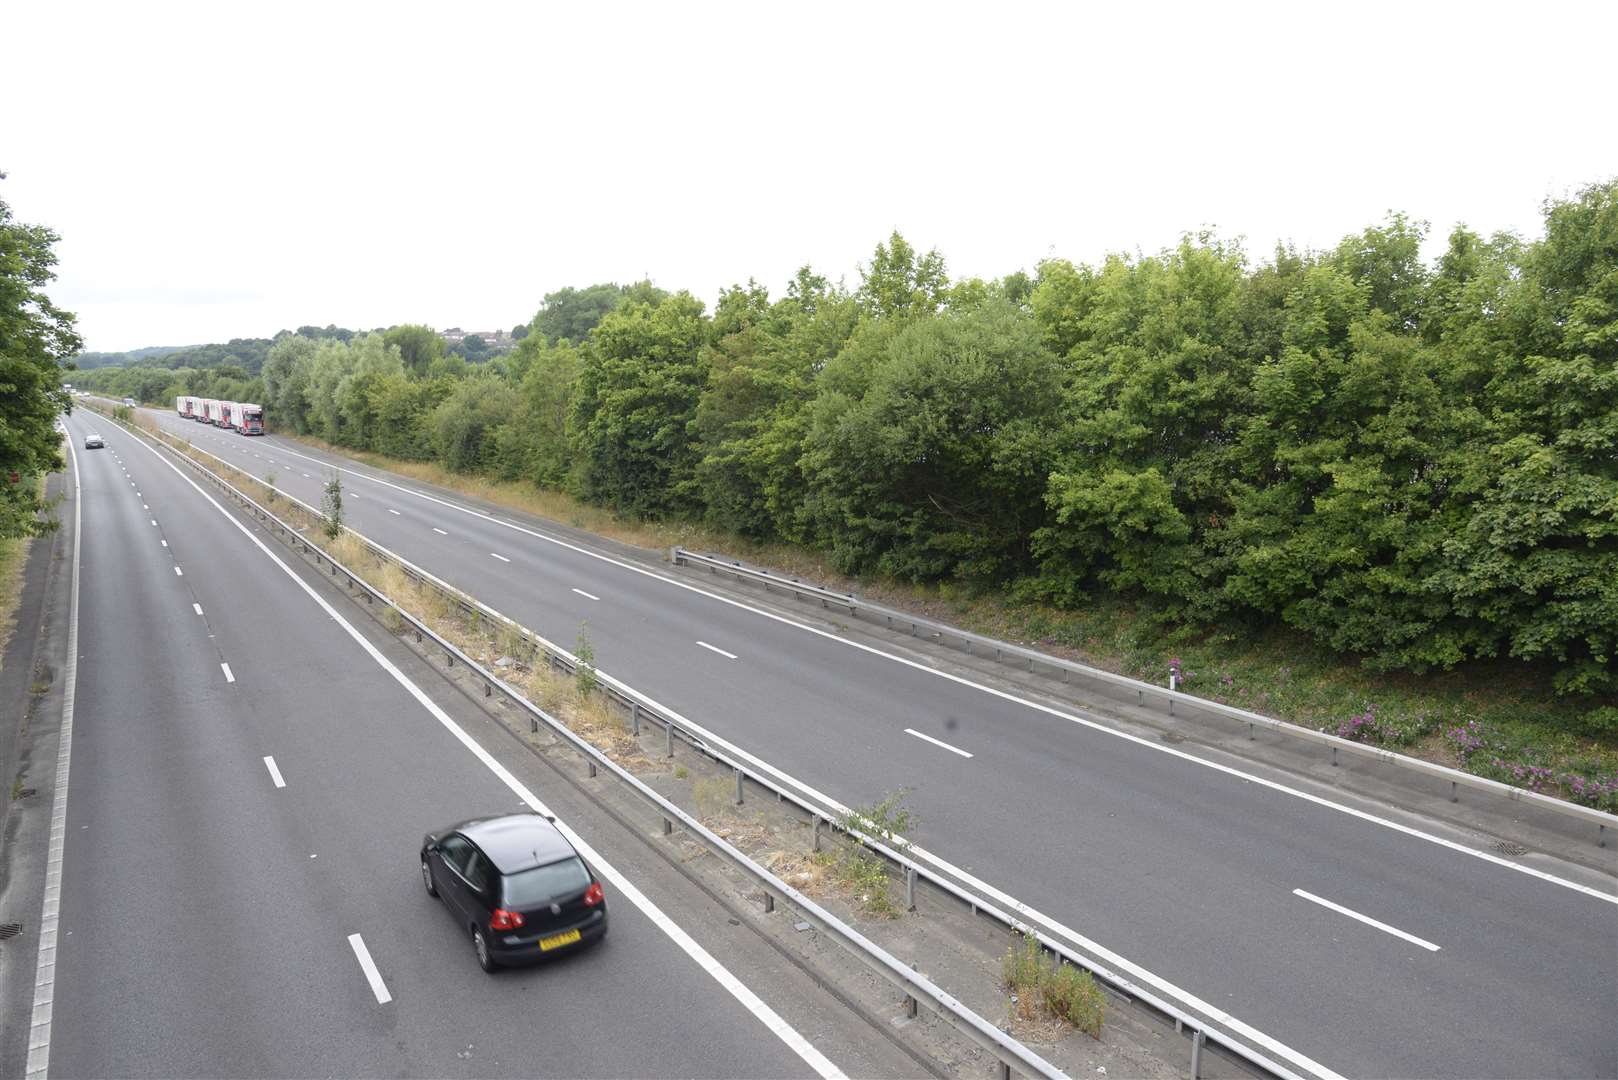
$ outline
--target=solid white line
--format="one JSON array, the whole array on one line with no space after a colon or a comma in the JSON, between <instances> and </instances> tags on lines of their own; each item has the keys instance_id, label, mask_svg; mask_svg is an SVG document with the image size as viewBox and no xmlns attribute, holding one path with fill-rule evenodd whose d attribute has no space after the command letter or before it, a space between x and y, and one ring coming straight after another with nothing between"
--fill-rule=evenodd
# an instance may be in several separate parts
<instances>
[{"instance_id":1,"label":"solid white line","mask_svg":"<svg viewBox=\"0 0 1618 1080\"><path fill-rule=\"evenodd\" d=\"M490 555L495 558L503 562L510 563L510 559L500 554L491 552Z\"/></svg>"},{"instance_id":2,"label":"solid white line","mask_svg":"<svg viewBox=\"0 0 1618 1080\"><path fill-rule=\"evenodd\" d=\"M388 508L388 512L397 516L401 516L398 510L392 508Z\"/></svg>"},{"instance_id":3,"label":"solid white line","mask_svg":"<svg viewBox=\"0 0 1618 1080\"><path fill-rule=\"evenodd\" d=\"M836 1066L664 912L567 824L558 819L555 824L586 860L706 972L825 1080L844 1076ZM244 525L180 468L143 440L137 440L143 449L154 456L192 488L273 563L380 666L471 753L525 803L540 814L555 816L539 799L457 723L330 604Z\"/></svg>"},{"instance_id":4,"label":"solid white line","mask_svg":"<svg viewBox=\"0 0 1618 1080\"><path fill-rule=\"evenodd\" d=\"M183 572L180 567L176 566L175 565L174 570L177 576L183 576Z\"/></svg>"},{"instance_id":5,"label":"solid white line","mask_svg":"<svg viewBox=\"0 0 1618 1080\"><path fill-rule=\"evenodd\" d=\"M738 658L736 654L727 651L700 640L696 642L699 646L719 654L729 659L734 660Z\"/></svg>"},{"instance_id":6,"label":"solid white line","mask_svg":"<svg viewBox=\"0 0 1618 1080\"><path fill-rule=\"evenodd\" d=\"M1371 926L1433 952L1440 951L1440 946L1387 924L1300 889L1293 889L1294 895Z\"/></svg>"},{"instance_id":7,"label":"solid white line","mask_svg":"<svg viewBox=\"0 0 1618 1080\"><path fill-rule=\"evenodd\" d=\"M391 996L360 934L356 933L348 936L348 941L379 1004L385 1004L391 1001Z\"/></svg>"},{"instance_id":8,"label":"solid white line","mask_svg":"<svg viewBox=\"0 0 1618 1080\"><path fill-rule=\"evenodd\" d=\"M966 758L973 758L974 754L958 748L940 740L910 728L905 728L905 732L920 739Z\"/></svg>"},{"instance_id":9,"label":"solid white line","mask_svg":"<svg viewBox=\"0 0 1618 1080\"><path fill-rule=\"evenodd\" d=\"M273 783L276 788L286 788L285 782L273 756L265 756L263 760L267 768L272 779Z\"/></svg>"},{"instance_id":10,"label":"solid white line","mask_svg":"<svg viewBox=\"0 0 1618 1080\"><path fill-rule=\"evenodd\" d=\"M234 676L228 663L221 662L221 667L225 676L227 683L233 683L236 681Z\"/></svg>"},{"instance_id":11,"label":"solid white line","mask_svg":"<svg viewBox=\"0 0 1618 1080\"><path fill-rule=\"evenodd\" d=\"M433 527L433 531L442 535L448 535L447 531L437 527Z\"/></svg>"},{"instance_id":12,"label":"solid white line","mask_svg":"<svg viewBox=\"0 0 1618 1080\"><path fill-rule=\"evenodd\" d=\"M583 590L576 588L572 588L572 591L593 601L599 601L599 597Z\"/></svg>"},{"instance_id":13,"label":"solid white line","mask_svg":"<svg viewBox=\"0 0 1618 1080\"><path fill-rule=\"evenodd\" d=\"M25 1075L28 1080L44 1080L48 1073L52 1026L56 953L75 700L80 576L81 504L80 474L72 438L67 440L73 471L74 533L66 659L63 672L63 705L45 873L34 995L31 1012Z\"/></svg>"},{"instance_id":14,"label":"solid white line","mask_svg":"<svg viewBox=\"0 0 1618 1080\"><path fill-rule=\"evenodd\" d=\"M196 603L194 602L192 606L196 615L200 616L204 614L200 603Z\"/></svg>"}]
</instances>

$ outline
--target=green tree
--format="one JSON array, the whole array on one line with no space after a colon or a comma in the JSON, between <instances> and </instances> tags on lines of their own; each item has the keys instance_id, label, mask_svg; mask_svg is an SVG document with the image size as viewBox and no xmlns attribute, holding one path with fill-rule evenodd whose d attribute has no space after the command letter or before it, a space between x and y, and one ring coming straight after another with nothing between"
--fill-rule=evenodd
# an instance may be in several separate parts
<instances>
[{"instance_id":1,"label":"green tree","mask_svg":"<svg viewBox=\"0 0 1618 1080\"><path fill-rule=\"evenodd\" d=\"M916 580L953 576L996 580L1028 565L1028 540L1043 519L1049 440L1061 402L1062 374L1058 359L1044 346L1032 317L1003 300L936 317L912 320L894 332L869 333L841 353L827 369L806 440L803 467L809 483L808 508L816 533L844 570L879 570Z\"/></svg>"},{"instance_id":2,"label":"green tree","mask_svg":"<svg viewBox=\"0 0 1618 1080\"><path fill-rule=\"evenodd\" d=\"M708 332L701 302L681 292L656 304L633 301L606 316L592 333L580 375L575 415L579 439L579 485L585 496L629 513L652 515L688 512L697 507L694 475L698 452L688 431L706 376L703 349Z\"/></svg>"},{"instance_id":3,"label":"green tree","mask_svg":"<svg viewBox=\"0 0 1618 1080\"><path fill-rule=\"evenodd\" d=\"M15 222L9 204L0 199L0 537L39 536L55 525L40 516L46 507L37 493L36 476L63 467L59 436L54 427L55 416L70 410L72 397L63 389L64 361L82 350L82 342L74 327L74 316L56 307L43 290L54 277L55 256L52 249L59 237L48 228Z\"/></svg>"},{"instance_id":4,"label":"green tree","mask_svg":"<svg viewBox=\"0 0 1618 1080\"><path fill-rule=\"evenodd\" d=\"M398 349L404 366L412 374L420 376L426 373L434 361L445 355L443 339L436 331L427 326L415 324L405 324L390 328L381 335L384 344Z\"/></svg>"},{"instance_id":5,"label":"green tree","mask_svg":"<svg viewBox=\"0 0 1618 1080\"><path fill-rule=\"evenodd\" d=\"M862 283L857 295L866 310L877 317L902 317L933 314L943 303L948 284L943 256L935 249L920 256L896 229L885 244L878 244L868 265L862 267Z\"/></svg>"}]
</instances>

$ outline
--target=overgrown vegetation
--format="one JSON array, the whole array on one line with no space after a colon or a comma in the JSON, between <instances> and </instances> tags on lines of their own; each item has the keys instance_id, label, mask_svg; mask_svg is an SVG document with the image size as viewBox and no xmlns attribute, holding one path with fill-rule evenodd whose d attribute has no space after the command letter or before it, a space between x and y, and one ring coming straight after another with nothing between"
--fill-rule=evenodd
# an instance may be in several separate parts
<instances>
[{"instance_id":1,"label":"overgrown vegetation","mask_svg":"<svg viewBox=\"0 0 1618 1080\"><path fill-rule=\"evenodd\" d=\"M1025 1021L1047 1016L1061 1021L1100 1039L1105 1010L1105 996L1091 974L1071 964L1059 962L1031 935L1025 935L1018 944L1013 945L1002 960L1002 982L1012 995L1011 1012Z\"/></svg>"}]
</instances>

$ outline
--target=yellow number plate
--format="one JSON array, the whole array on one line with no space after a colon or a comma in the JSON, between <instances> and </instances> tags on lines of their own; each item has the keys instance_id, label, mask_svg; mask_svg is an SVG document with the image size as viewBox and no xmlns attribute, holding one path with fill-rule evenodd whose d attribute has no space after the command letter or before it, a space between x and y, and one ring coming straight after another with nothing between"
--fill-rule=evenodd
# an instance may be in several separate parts
<instances>
[{"instance_id":1,"label":"yellow number plate","mask_svg":"<svg viewBox=\"0 0 1618 1080\"><path fill-rule=\"evenodd\" d=\"M563 933L540 939L539 944L541 951L547 951L559 947L578 942L581 936L579 930L575 929Z\"/></svg>"}]
</instances>

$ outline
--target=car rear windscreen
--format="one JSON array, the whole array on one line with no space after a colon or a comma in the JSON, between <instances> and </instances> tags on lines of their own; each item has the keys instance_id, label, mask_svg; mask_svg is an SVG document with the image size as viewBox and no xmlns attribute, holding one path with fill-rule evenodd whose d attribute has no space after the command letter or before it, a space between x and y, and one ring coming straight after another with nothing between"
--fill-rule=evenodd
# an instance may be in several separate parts
<instances>
[{"instance_id":1,"label":"car rear windscreen","mask_svg":"<svg viewBox=\"0 0 1618 1080\"><path fill-rule=\"evenodd\" d=\"M505 899L508 906L518 909L547 901L561 895L573 893L586 888L590 882L590 876L581 860L575 856L509 875L505 879Z\"/></svg>"}]
</instances>

